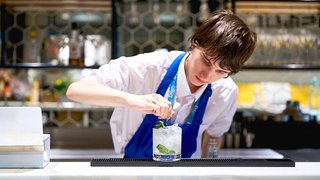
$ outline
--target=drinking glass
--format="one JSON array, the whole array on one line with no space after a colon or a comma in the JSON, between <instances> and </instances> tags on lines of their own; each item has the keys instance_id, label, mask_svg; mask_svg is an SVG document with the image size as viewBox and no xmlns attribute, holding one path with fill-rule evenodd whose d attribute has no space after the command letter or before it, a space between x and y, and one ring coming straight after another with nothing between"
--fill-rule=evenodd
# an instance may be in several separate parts
<instances>
[{"instance_id":1,"label":"drinking glass","mask_svg":"<svg viewBox=\"0 0 320 180\"><path fill-rule=\"evenodd\" d=\"M68 65L69 53L69 49L68 42L69 44L69 39L67 35L50 35L47 41L46 40L46 45L47 53L49 61L51 61L51 64L55 65L59 64L60 65Z\"/></svg>"},{"instance_id":2,"label":"drinking glass","mask_svg":"<svg viewBox=\"0 0 320 180\"><path fill-rule=\"evenodd\" d=\"M173 126L167 126L163 128L153 128L153 160L166 162L177 161L181 159L181 150L182 134L182 130L179 126L175 125L171 125Z\"/></svg>"},{"instance_id":3,"label":"drinking glass","mask_svg":"<svg viewBox=\"0 0 320 180\"><path fill-rule=\"evenodd\" d=\"M88 66L98 65L102 65L109 62L111 57L111 48L110 41L106 39L103 35L88 35L86 36L85 45L85 65Z\"/></svg>"}]
</instances>

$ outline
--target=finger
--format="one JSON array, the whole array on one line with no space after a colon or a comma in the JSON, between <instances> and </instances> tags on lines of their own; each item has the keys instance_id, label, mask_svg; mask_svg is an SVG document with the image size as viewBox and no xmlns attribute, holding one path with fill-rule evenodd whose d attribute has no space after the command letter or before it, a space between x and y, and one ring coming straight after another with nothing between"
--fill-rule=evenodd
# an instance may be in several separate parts
<instances>
[{"instance_id":1,"label":"finger","mask_svg":"<svg viewBox=\"0 0 320 180\"><path fill-rule=\"evenodd\" d=\"M167 119L168 117L170 118L172 114L172 104L165 98L158 94L154 94L151 96L155 99L152 100L152 102L160 107L160 112L157 112L160 114L156 114L160 117L159 118Z\"/></svg>"},{"instance_id":2,"label":"finger","mask_svg":"<svg viewBox=\"0 0 320 180\"><path fill-rule=\"evenodd\" d=\"M162 101L161 103L161 99L160 99L155 95L151 96L154 98L151 101L152 105L153 104L152 108L153 108L154 115L161 116L162 116L162 112L163 114L165 104Z\"/></svg>"},{"instance_id":3,"label":"finger","mask_svg":"<svg viewBox=\"0 0 320 180\"><path fill-rule=\"evenodd\" d=\"M166 118L167 115L169 111L170 107L168 104L161 102L160 103L160 113L162 118Z\"/></svg>"},{"instance_id":4,"label":"finger","mask_svg":"<svg viewBox=\"0 0 320 180\"><path fill-rule=\"evenodd\" d=\"M172 115L172 107L170 103L169 107L167 104L165 107L161 112L163 120L164 119L170 119Z\"/></svg>"},{"instance_id":5,"label":"finger","mask_svg":"<svg viewBox=\"0 0 320 180\"><path fill-rule=\"evenodd\" d=\"M155 94L154 98L161 102L162 102L168 105L169 107L171 104L172 103L165 98L158 94Z\"/></svg>"},{"instance_id":6,"label":"finger","mask_svg":"<svg viewBox=\"0 0 320 180\"><path fill-rule=\"evenodd\" d=\"M161 110L159 105L155 105L155 103L153 107L150 111L151 111L151 115L152 114L159 117L160 115L161 117Z\"/></svg>"},{"instance_id":7,"label":"finger","mask_svg":"<svg viewBox=\"0 0 320 180\"><path fill-rule=\"evenodd\" d=\"M157 112L154 110L144 110L144 113L149 114L155 114Z\"/></svg>"},{"instance_id":8,"label":"finger","mask_svg":"<svg viewBox=\"0 0 320 180\"><path fill-rule=\"evenodd\" d=\"M168 112L166 115L166 119L170 119L171 118L173 114L173 109L171 105Z\"/></svg>"},{"instance_id":9,"label":"finger","mask_svg":"<svg viewBox=\"0 0 320 180\"><path fill-rule=\"evenodd\" d=\"M147 100L148 104L148 107L147 108L151 110L153 110L159 108L159 104L157 99L153 97L152 98Z\"/></svg>"},{"instance_id":10,"label":"finger","mask_svg":"<svg viewBox=\"0 0 320 180\"><path fill-rule=\"evenodd\" d=\"M172 110L173 109L169 108L166 114L163 115L163 119L170 119L172 116Z\"/></svg>"},{"instance_id":11,"label":"finger","mask_svg":"<svg viewBox=\"0 0 320 180\"><path fill-rule=\"evenodd\" d=\"M142 111L147 114L152 114L156 116L159 116L160 114L160 107L161 106L157 105L157 103L151 100L150 100L146 102L141 110Z\"/></svg>"},{"instance_id":12,"label":"finger","mask_svg":"<svg viewBox=\"0 0 320 180\"><path fill-rule=\"evenodd\" d=\"M158 101L158 105L162 106L161 107L161 114L165 117L170 113L170 109L172 106L172 104L166 99L159 95L158 95L155 97Z\"/></svg>"}]
</instances>

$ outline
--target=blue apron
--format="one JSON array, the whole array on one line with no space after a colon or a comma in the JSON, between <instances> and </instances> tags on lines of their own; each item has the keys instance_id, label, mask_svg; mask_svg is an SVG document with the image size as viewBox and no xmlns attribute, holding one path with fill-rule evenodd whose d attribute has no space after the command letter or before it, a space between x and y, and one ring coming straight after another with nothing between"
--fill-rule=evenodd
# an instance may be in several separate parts
<instances>
[{"instance_id":1,"label":"blue apron","mask_svg":"<svg viewBox=\"0 0 320 180\"><path fill-rule=\"evenodd\" d=\"M196 103L186 123L179 125L182 129L182 150L181 154L182 158L187 158L191 157L196 150L197 146L197 139L199 128L202 122L203 117L208 100L212 93L211 84L208 84L205 90L201 96ZM142 122L140 126L125 148L125 158L152 158L152 137L153 127L158 123L158 117L152 114L147 114ZM158 94L164 96L170 84L176 83L176 75L181 61L186 54L187 53L183 53L174 60L160 84L156 92Z\"/></svg>"}]
</instances>

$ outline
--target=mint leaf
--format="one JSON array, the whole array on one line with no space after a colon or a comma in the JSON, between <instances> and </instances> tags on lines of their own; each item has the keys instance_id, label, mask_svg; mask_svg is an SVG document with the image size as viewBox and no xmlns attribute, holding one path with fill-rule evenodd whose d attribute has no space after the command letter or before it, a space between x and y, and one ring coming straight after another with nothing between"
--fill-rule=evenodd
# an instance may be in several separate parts
<instances>
[{"instance_id":1,"label":"mint leaf","mask_svg":"<svg viewBox=\"0 0 320 180\"><path fill-rule=\"evenodd\" d=\"M165 128L164 122L159 120L155 126L154 128L158 129L161 128Z\"/></svg>"},{"instance_id":2,"label":"mint leaf","mask_svg":"<svg viewBox=\"0 0 320 180\"><path fill-rule=\"evenodd\" d=\"M169 152L168 148L161 144L159 144L155 147L159 150L159 152L164 154L168 154Z\"/></svg>"},{"instance_id":3,"label":"mint leaf","mask_svg":"<svg viewBox=\"0 0 320 180\"><path fill-rule=\"evenodd\" d=\"M170 150L165 146L161 144L159 144L155 147L159 150L160 153L165 154L170 154L168 155L172 154L176 154L177 153L173 150Z\"/></svg>"}]
</instances>

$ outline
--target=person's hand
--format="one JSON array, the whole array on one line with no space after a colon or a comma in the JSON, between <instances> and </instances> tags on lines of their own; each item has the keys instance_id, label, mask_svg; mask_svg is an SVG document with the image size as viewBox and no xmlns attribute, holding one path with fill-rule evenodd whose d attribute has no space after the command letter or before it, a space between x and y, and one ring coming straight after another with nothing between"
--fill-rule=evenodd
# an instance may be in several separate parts
<instances>
[{"instance_id":1,"label":"person's hand","mask_svg":"<svg viewBox=\"0 0 320 180\"><path fill-rule=\"evenodd\" d=\"M168 119L172 117L173 112L171 103L165 98L158 94L137 95L135 95L131 94L128 98L127 100L128 104L128 108L138 111L148 114L153 114L161 119Z\"/></svg>"}]
</instances>

